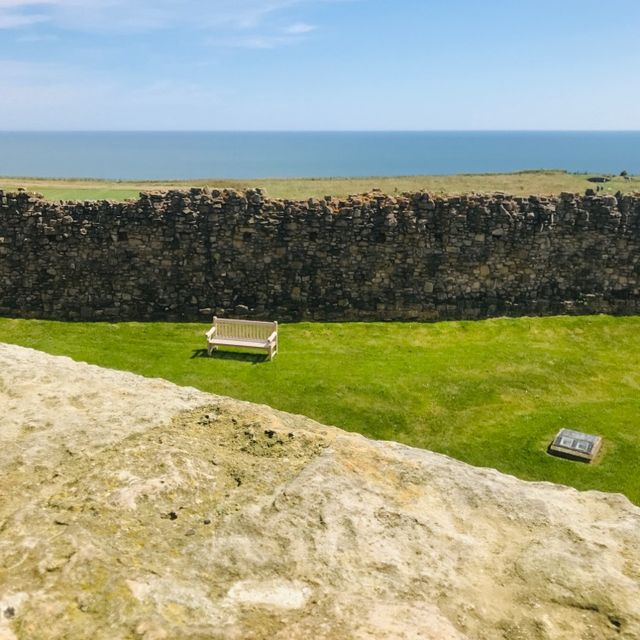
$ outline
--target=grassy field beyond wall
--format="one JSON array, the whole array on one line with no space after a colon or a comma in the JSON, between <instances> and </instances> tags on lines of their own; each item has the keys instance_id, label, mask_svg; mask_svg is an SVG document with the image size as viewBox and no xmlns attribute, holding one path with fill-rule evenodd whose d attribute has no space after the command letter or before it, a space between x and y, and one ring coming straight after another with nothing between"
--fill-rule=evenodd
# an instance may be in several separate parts
<instances>
[{"instance_id":1,"label":"grassy field beyond wall","mask_svg":"<svg viewBox=\"0 0 640 640\"><path fill-rule=\"evenodd\" d=\"M627 179L621 176L612 177L610 182L599 185L588 182L589 174L575 174L562 171L544 171L540 170L501 174L478 174L442 176L377 177L363 178L308 178L292 179L228 180L212 179L204 180L158 182L152 181L140 182L70 179L0 178L0 189L11 190L21 188L42 193L47 198L53 200L123 200L137 197L140 191L173 189L204 185L240 189L262 186L270 197L300 200L312 197L320 198L326 195L340 197L367 192L377 188L388 194L425 190L437 194L453 194L474 192L485 193L502 191L516 195L556 195L562 192L582 193L588 188L602 187L604 193L640 191L640 176L633 176Z\"/></svg>"}]
</instances>

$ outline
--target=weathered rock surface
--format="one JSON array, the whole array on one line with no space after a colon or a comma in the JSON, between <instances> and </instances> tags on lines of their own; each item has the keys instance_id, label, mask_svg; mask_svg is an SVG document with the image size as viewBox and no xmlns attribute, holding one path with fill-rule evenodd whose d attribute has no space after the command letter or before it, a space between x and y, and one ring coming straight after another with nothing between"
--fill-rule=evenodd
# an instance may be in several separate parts
<instances>
[{"instance_id":1,"label":"weathered rock surface","mask_svg":"<svg viewBox=\"0 0 640 640\"><path fill-rule=\"evenodd\" d=\"M399 444L377 442L265 407L222 398L17 347L0 344L0 639L121 639L373 638L474 639L640 639L640 511L621 496L575 490L546 483L530 483Z\"/></svg>"}]
</instances>

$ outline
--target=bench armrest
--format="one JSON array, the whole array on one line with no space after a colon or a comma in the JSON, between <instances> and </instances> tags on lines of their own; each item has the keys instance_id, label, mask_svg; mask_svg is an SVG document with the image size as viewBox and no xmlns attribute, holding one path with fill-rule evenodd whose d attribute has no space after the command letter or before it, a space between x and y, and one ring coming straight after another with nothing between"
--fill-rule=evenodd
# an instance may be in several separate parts
<instances>
[{"instance_id":1,"label":"bench armrest","mask_svg":"<svg viewBox=\"0 0 640 640\"><path fill-rule=\"evenodd\" d=\"M270 342L275 342L275 341L277 338L277 330L276 330L268 337L267 342L272 343Z\"/></svg>"},{"instance_id":2,"label":"bench armrest","mask_svg":"<svg viewBox=\"0 0 640 640\"><path fill-rule=\"evenodd\" d=\"M210 340L214 335L216 331L216 327L212 327L205 333L206 337Z\"/></svg>"}]
</instances>

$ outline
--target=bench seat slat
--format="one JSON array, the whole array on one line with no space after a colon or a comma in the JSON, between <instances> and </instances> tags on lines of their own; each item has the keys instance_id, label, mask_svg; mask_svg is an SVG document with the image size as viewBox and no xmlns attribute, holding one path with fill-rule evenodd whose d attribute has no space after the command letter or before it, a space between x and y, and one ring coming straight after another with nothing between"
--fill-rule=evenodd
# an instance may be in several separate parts
<instances>
[{"instance_id":1,"label":"bench seat slat","mask_svg":"<svg viewBox=\"0 0 640 640\"><path fill-rule=\"evenodd\" d=\"M269 343L268 340L243 338L233 338L215 337L209 341L212 344L245 347L267 347Z\"/></svg>"}]
</instances>

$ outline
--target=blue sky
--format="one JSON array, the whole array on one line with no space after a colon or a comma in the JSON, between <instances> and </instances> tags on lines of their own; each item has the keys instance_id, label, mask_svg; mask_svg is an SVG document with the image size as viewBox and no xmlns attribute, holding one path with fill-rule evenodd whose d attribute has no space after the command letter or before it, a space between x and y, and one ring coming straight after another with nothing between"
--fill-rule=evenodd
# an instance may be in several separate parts
<instances>
[{"instance_id":1,"label":"blue sky","mask_svg":"<svg viewBox=\"0 0 640 640\"><path fill-rule=\"evenodd\" d=\"M358 130L527 129L640 129L640 0L187 0L0 0L0 130Z\"/></svg>"}]
</instances>

